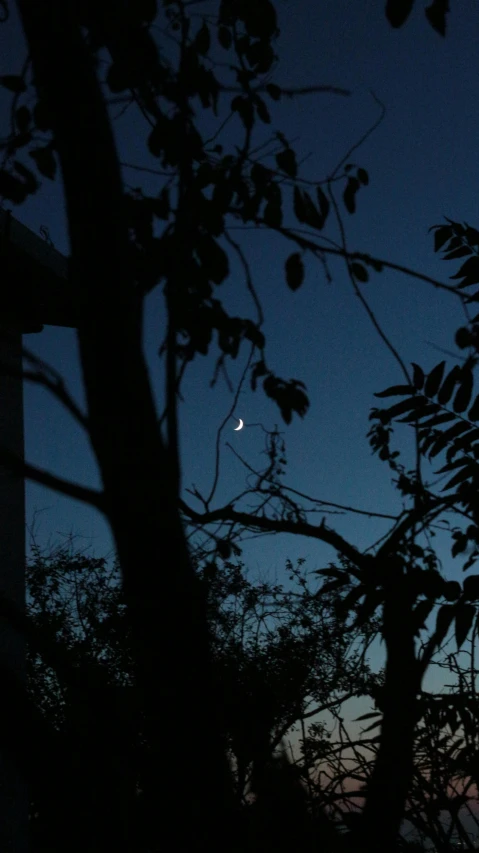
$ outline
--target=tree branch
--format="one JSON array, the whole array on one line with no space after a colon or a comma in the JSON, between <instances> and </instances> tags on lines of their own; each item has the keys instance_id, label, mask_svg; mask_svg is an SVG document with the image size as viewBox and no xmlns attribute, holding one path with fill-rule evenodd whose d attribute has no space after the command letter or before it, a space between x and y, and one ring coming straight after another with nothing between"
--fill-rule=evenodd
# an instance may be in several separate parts
<instances>
[{"instance_id":1,"label":"tree branch","mask_svg":"<svg viewBox=\"0 0 479 853\"><path fill-rule=\"evenodd\" d=\"M362 252L355 251L346 253L343 249L320 245L306 238L294 233L293 229L289 229L283 226L275 226L268 223L261 217L254 217L252 225L230 226L231 230L244 230L255 229L259 224L279 233L286 238L294 242L302 248L309 249L314 255L329 254L353 260L359 260L377 270L378 266L397 271L421 281L431 284L436 288L443 290L459 298L466 303L475 301L454 287L443 283L438 280L399 264ZM234 215L239 215L239 211L232 209L228 212Z\"/></svg>"},{"instance_id":2,"label":"tree branch","mask_svg":"<svg viewBox=\"0 0 479 853\"><path fill-rule=\"evenodd\" d=\"M343 505L313 497L289 486L281 485L281 492L288 492L306 500L311 503L318 504L322 507L332 507L344 511L364 515L370 518L385 518L392 521L397 521L398 517L391 514L380 513L358 509L347 505ZM265 482L276 485L274 480L268 475L262 475L251 466L228 441L227 446L243 465L253 474L258 478L258 480L262 478Z\"/></svg>"},{"instance_id":3,"label":"tree branch","mask_svg":"<svg viewBox=\"0 0 479 853\"><path fill-rule=\"evenodd\" d=\"M6 448L0 446L0 464L4 465L10 472L24 477L70 497L81 501L95 507L105 513L107 508L103 493L66 480L28 463Z\"/></svg>"},{"instance_id":4,"label":"tree branch","mask_svg":"<svg viewBox=\"0 0 479 853\"><path fill-rule=\"evenodd\" d=\"M5 364L0 364L0 372L6 375L15 377L43 385L62 403L84 429L88 431L88 420L86 416L77 405L73 398L67 390L63 377L52 367L26 348L22 347L22 357L38 368L38 371L28 370L21 369L17 370L12 366Z\"/></svg>"},{"instance_id":5,"label":"tree branch","mask_svg":"<svg viewBox=\"0 0 479 853\"><path fill-rule=\"evenodd\" d=\"M257 517L248 513L236 511L231 505L205 513L198 513L191 509L184 501L180 499L179 504L180 508L188 518L201 524L206 524L216 521L234 521L247 528L266 532L285 533L307 536L324 542L330 545L359 568L365 568L370 567L371 557L360 552L340 535L325 525L323 519L320 525L315 525L302 521L290 521L286 519L272 519L265 517Z\"/></svg>"}]
</instances>

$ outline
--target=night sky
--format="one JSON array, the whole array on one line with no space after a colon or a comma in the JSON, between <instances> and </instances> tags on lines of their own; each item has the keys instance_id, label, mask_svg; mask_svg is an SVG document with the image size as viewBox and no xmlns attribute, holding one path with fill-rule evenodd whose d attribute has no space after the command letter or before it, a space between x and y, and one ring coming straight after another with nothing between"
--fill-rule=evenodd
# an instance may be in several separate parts
<instances>
[{"instance_id":1,"label":"night sky","mask_svg":"<svg viewBox=\"0 0 479 853\"><path fill-rule=\"evenodd\" d=\"M477 208L479 177L479 66L477 58L479 6L472 0L453 5L444 40L427 23L420 0L405 27L394 31L385 18L383 2L352 3L345 0L281 2L277 4L281 34L276 48L280 59L271 80L285 86L331 85L351 89L351 95L317 94L269 103L273 125L259 125L255 145L281 129L297 152L302 177L322 182L381 114L377 99L386 107L384 121L349 160L369 172L370 184L358 193L356 215L348 215L337 193L349 247L401 264L447 282L457 267L434 256L430 227L448 217L479 227ZM311 404L306 417L285 426L274 404L260 391L253 394L247 383L234 413L245 420L245 430L235 433L232 418L222 434L222 466L216 506L232 498L244 488L245 470L225 445L228 440L252 466L265 465L263 432L253 423L285 430L288 463L287 484L321 499L373 512L396 513L402 508L387 465L372 455L367 438L369 409L378 404L372 394L402 381L401 370L383 344L352 289L343 261L330 260L331 284L317 260L306 258L306 279L300 290L293 294L285 285L284 261L292 249L284 240L252 229L230 232L245 250L264 310L268 363L277 375L306 382ZM434 346L456 351L453 334L465 318L458 300L408 276L385 271L361 286L380 324L407 364L414 360L427 371L444 357ZM186 377L180 409L183 487L208 491L212 483L216 432L231 407L232 396L222 380L213 390L209 386L218 352L214 347L209 357L198 356ZM25 448L27 461L80 483L99 488L99 477L87 439L63 408L41 388L25 386ZM106 524L97 512L33 484L27 484L27 524L34 524L38 543L58 544L74 533L77 545L101 557L112 551L112 540ZM324 567L336 554L322 543L277 536L246 542L243 557L248 568L286 580L284 560L305 557L309 570ZM134 106L114 122L126 185L159 192L164 179L131 169L131 165L155 167L155 160L145 153L146 125ZM57 250L69 254L61 182L44 179L38 194L12 213L36 233L45 225ZM41 334L25 337L25 345L62 372L75 399L83 401L75 332L47 326ZM158 289L145 303L145 346L155 394L161 405L163 375L158 353L164 327L162 294ZM388 528L390 523L358 514L326 515L326 521L361 549L371 546ZM13 7L11 24L1 26L0 73L19 73L26 53ZM255 315L240 266L232 260L232 274L217 293L231 310ZM438 552L450 579L460 573L462 561L450 559L450 539L437 537ZM223 96L217 121L197 113L198 126L208 137L225 116L231 96ZM229 122L219 142L241 144L242 130L236 118ZM2 124L8 121L11 94L0 92ZM397 449L408 450L408 428L397 430ZM233 380L242 372L247 349L229 371ZM332 217L323 235L338 241L338 230ZM412 468L414 457L405 453L402 461ZM284 224L296 224L291 212ZM164 38L166 52L175 47Z\"/></svg>"}]
</instances>

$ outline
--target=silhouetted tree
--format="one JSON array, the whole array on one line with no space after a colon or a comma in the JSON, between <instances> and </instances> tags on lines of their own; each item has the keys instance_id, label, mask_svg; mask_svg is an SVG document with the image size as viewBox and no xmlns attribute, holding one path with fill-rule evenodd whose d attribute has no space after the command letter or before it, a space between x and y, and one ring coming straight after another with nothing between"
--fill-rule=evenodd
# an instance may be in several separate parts
<instances>
[{"instance_id":1,"label":"silhouetted tree","mask_svg":"<svg viewBox=\"0 0 479 853\"><path fill-rule=\"evenodd\" d=\"M468 632L474 617L467 588L454 593L427 564L428 553L417 551L416 535L446 507L414 478L403 473L402 486L413 487L411 507L393 522L392 530L372 554L363 553L323 522L317 525L280 482L279 434L270 435L271 466L255 484L256 507L243 512L233 503L219 508L203 496L200 513L181 499L176 400L188 362L218 342L217 373L245 342L252 348L247 365L253 390L260 379L265 394L276 402L285 422L308 411L308 398L301 380L279 378L267 363L262 311L245 257L227 230L231 220L269 228L295 245L285 261L285 284L293 291L302 286L307 252L323 261L328 254L342 257L355 294L365 301L357 284L388 268L412 271L360 252L349 253L343 236L338 246L321 238L332 207L340 215L333 191L340 190L346 211L354 214L358 195L369 182L367 171L343 159L322 184L301 179L296 155L284 134L277 130L266 167L252 145L256 122L270 124L275 101L293 92L270 81L275 62L276 12L270 0L221 0L214 14L201 14L198 28L188 2L143 0L78 0L16 0L31 59L19 75L4 75L1 82L13 92L12 122L0 175L0 195L17 205L39 188L37 174L20 160L24 152L32 155L38 174L51 179L60 165L71 249L69 295L75 317L87 407L85 417L71 405L88 434L101 475L100 493L53 477L2 452L0 460L33 479L98 508L111 525L122 574L122 587L132 646L132 668L148 750L142 770L150 781L142 799L146 826L157 817L161 832L141 840L145 848L164 846L163 834L177 850L225 851L225 826L237 826L237 808L205 601L184 533L184 523L195 526L224 550L234 544L234 528L305 534L332 546L349 564L328 570L337 590L344 589L344 612L367 622L379 607L387 657L384 684L377 697L382 716L381 740L368 784L365 809L353 837L355 849L380 853L395 848L413 771L413 748L422 676L454 616L460 638ZM161 181L153 194L125 188L106 97L136 105L146 121L146 151L158 160ZM167 334L164 342L166 407L159 424L142 349L142 312L145 295L161 283L164 287ZM59 788L83 795L77 778L80 750L45 724L43 742L51 744L51 784L65 808L59 823L73 819L74 804ZM256 318L229 316L214 288L227 279L230 269L226 247L240 259L257 312ZM225 119L217 114L224 95L229 98L228 116L238 115L240 143L227 154L220 142L205 142L195 123L194 100L217 120L218 134ZM79 814L68 842L71 850L111 848L112 804L95 815L95 828ZM445 596L455 609L442 605L437 629L420 659L415 653L415 637L433 606ZM170 61L153 25L158 14L177 42L178 56ZM373 434L375 448L390 462L384 438L397 407ZM388 3L389 21L400 26L413 3ZM96 762L106 790L112 780L99 742ZM214 52L221 49L233 65L233 80L224 75ZM445 4L433 2L428 20L440 30ZM20 751L22 730L11 711L8 729ZM283 209L289 204L302 231L283 226ZM407 393L419 400L423 382L407 375ZM28 766L33 778L43 760L38 747ZM458 289L422 276L426 280L461 297ZM188 709L191 695L195 696L194 726ZM223 524L221 536L211 533L211 524ZM429 375L425 397L435 396ZM465 411L463 389L456 410ZM68 706L78 703L72 686ZM184 769L195 767L195 784ZM108 65L105 81L101 76L105 55ZM20 708L21 691L11 686ZM470 380L461 372L461 389ZM89 733L90 755L96 740ZM95 695L105 698L103 684Z\"/></svg>"},{"instance_id":2,"label":"silhouetted tree","mask_svg":"<svg viewBox=\"0 0 479 853\"><path fill-rule=\"evenodd\" d=\"M61 547L45 559L34 545L34 557L27 566L29 621L44 643L42 650L33 640L28 647L28 685L33 703L57 731L65 734L75 752L79 790L88 796L82 807L85 814L93 816L96 809L113 809L122 804L117 834L133 846L141 833L143 795L150 784L143 771L148 745L142 733L140 708L135 702L132 644L117 563L110 568L105 560L88 557ZM276 802L277 794L266 795L264 777L285 775L274 756L288 732L299 723L313 718L325 707L338 705L355 693L367 692L373 678L356 644L362 633L346 638L335 612L336 596L321 602L307 586L301 565L289 568L295 575L301 594L285 591L282 586L249 581L240 564L225 562L212 574L210 563L197 571L207 593L209 622L213 639L213 661L222 689L226 738L246 832L252 830L251 809L246 804L248 795L261 789L261 808L252 811L266 819L266 804ZM35 851L41 840L52 849L52 829L56 823L56 808L51 807L40 786L32 800L31 828ZM103 753L99 767L109 771L107 778L100 773L91 778L91 767ZM307 764L302 762L287 775L310 772ZM67 665L58 671L51 651ZM310 809L304 819L316 836ZM270 821L284 805L279 802L271 808Z\"/></svg>"}]
</instances>

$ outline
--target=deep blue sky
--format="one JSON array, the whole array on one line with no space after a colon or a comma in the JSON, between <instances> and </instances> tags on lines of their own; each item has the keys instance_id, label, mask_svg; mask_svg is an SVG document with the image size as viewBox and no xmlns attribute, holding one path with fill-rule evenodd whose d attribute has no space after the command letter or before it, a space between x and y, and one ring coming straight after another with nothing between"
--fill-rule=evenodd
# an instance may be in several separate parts
<instances>
[{"instance_id":1,"label":"deep blue sky","mask_svg":"<svg viewBox=\"0 0 479 853\"><path fill-rule=\"evenodd\" d=\"M282 34L277 47L280 61L272 79L284 86L333 85L352 89L348 98L330 94L309 95L271 105L272 129L283 130L304 162L299 173L308 179L323 180L379 115L371 90L387 108L383 123L350 160L368 170L371 184L359 192L357 213L352 217L343 210L349 247L403 264L445 281L457 269L434 256L428 228L446 216L477 226L479 69L477 59L479 8L472 0L453 5L445 40L433 31L425 19L421 0L404 27L395 32L385 19L383 2L280 0L277 5ZM321 265L308 258L305 284L294 294L285 285L283 266L291 247L272 236L250 230L232 232L247 253L256 286L265 310L268 362L278 375L304 380L312 402L307 416L286 428L273 404L260 392L253 394L246 385L235 413L247 424L241 433L233 433L234 422L224 431L218 503L234 497L244 486L244 471L224 445L229 440L252 465L264 464L262 433L248 424L281 425L287 441L288 485L319 498L375 512L397 512L401 505L386 465L371 454L366 436L374 393L402 380L399 368L375 331L354 294L343 263L330 261L333 283L327 283ZM425 342L454 350L453 334L464 318L458 301L422 282L385 271L363 287L376 316L406 362L415 361L428 370L443 357ZM84 484L99 487L98 473L86 438L64 410L42 388L25 387L25 448L30 462ZM186 379L180 414L184 488L195 485L206 492L212 481L216 432L232 402L225 384L209 389L216 351L211 358L199 357ZM97 555L104 555L113 548L110 533L102 518L94 511L35 485L27 484L27 523L34 521L39 544L56 543L71 532ZM323 566L336 556L328 546L279 536L250 542L243 553L250 569L284 576L285 558L306 557L310 570ZM57 249L69 253L60 181L45 181L39 193L12 213L36 233L45 224ZM64 374L73 396L83 401L74 331L48 327L41 334L25 338L26 345ZM157 353L163 334L162 294L155 292L145 305L145 349L158 402L162 394L162 369ZM144 154L145 125L133 109L116 122L121 160L125 163L155 166ZM360 548L367 548L387 530L387 525L365 516L339 515L325 519ZM24 58L21 33L14 18L1 31L0 74L19 72ZM236 311L252 311L241 269L235 264L219 295ZM125 168L125 182L152 192L161 189L161 179ZM462 565L451 560L449 539L440 551L447 574L453 577ZM10 94L0 93L2 121L9 113ZM239 127L232 122L222 140L237 140ZM338 240L333 218L324 235ZM260 126L258 143L270 136L270 127ZM237 375L245 361L240 359L230 375ZM295 224L291 215L284 224Z\"/></svg>"}]
</instances>

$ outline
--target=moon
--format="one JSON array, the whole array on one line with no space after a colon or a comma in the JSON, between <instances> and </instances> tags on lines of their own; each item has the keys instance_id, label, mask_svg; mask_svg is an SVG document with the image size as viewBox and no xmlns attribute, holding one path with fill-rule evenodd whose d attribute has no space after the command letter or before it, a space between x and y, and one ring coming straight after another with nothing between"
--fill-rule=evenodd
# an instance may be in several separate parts
<instances>
[{"instance_id":1,"label":"moon","mask_svg":"<svg viewBox=\"0 0 479 853\"><path fill-rule=\"evenodd\" d=\"M244 425L243 421L240 417L239 421L239 425L234 429L234 431L238 431L242 429Z\"/></svg>"}]
</instances>

